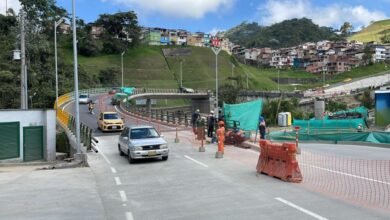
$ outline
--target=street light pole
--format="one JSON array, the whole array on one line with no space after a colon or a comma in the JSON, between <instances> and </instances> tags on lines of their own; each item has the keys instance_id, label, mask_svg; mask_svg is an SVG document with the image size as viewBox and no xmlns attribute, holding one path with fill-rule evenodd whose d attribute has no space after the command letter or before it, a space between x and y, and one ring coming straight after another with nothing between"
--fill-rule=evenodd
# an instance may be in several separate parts
<instances>
[{"instance_id":1,"label":"street light pole","mask_svg":"<svg viewBox=\"0 0 390 220\"><path fill-rule=\"evenodd\" d=\"M235 66L232 62L232 73L231 71L232 77L232 87L234 84L233 80L234 74L234 70Z\"/></svg>"},{"instance_id":2,"label":"street light pole","mask_svg":"<svg viewBox=\"0 0 390 220\"><path fill-rule=\"evenodd\" d=\"M246 71L246 78L247 90L249 88L248 77L248 73Z\"/></svg>"},{"instance_id":3,"label":"street light pole","mask_svg":"<svg viewBox=\"0 0 390 220\"><path fill-rule=\"evenodd\" d=\"M216 76L216 108L217 110L215 111L216 117L217 118L219 117L218 100L218 55L221 50L221 48L212 47L212 49L216 57L216 70L215 68Z\"/></svg>"},{"instance_id":4,"label":"street light pole","mask_svg":"<svg viewBox=\"0 0 390 220\"><path fill-rule=\"evenodd\" d=\"M59 19L60 20L54 22L54 35L55 53L55 71L56 89L56 113L57 115L58 101L58 67L57 50L57 27L63 22L64 18L63 17Z\"/></svg>"},{"instance_id":5,"label":"street light pole","mask_svg":"<svg viewBox=\"0 0 390 220\"><path fill-rule=\"evenodd\" d=\"M182 82L182 60L180 60L180 88L182 88L183 87Z\"/></svg>"},{"instance_id":6,"label":"street light pole","mask_svg":"<svg viewBox=\"0 0 390 220\"><path fill-rule=\"evenodd\" d=\"M124 73L123 60L123 56L125 53L125 52L124 50L121 54L121 70L122 74L121 85L122 89L124 86Z\"/></svg>"},{"instance_id":7,"label":"street light pole","mask_svg":"<svg viewBox=\"0 0 390 220\"><path fill-rule=\"evenodd\" d=\"M28 105L27 86L27 80L26 61L25 42L25 30L24 26L25 24L24 19L25 19L23 10L20 10L20 28L21 35L20 33L21 47L21 95L20 103L21 105L21 109L28 109Z\"/></svg>"},{"instance_id":8,"label":"street light pole","mask_svg":"<svg viewBox=\"0 0 390 220\"><path fill-rule=\"evenodd\" d=\"M79 105L79 101L78 80L78 71L77 50L77 41L76 26L75 5L75 0L72 0L72 17L73 37L73 45L74 65L74 88L75 108L76 128L76 138L77 154L81 154L80 143L80 124Z\"/></svg>"},{"instance_id":9,"label":"street light pole","mask_svg":"<svg viewBox=\"0 0 390 220\"><path fill-rule=\"evenodd\" d=\"M280 70L278 67L278 91L280 91Z\"/></svg>"}]
</instances>

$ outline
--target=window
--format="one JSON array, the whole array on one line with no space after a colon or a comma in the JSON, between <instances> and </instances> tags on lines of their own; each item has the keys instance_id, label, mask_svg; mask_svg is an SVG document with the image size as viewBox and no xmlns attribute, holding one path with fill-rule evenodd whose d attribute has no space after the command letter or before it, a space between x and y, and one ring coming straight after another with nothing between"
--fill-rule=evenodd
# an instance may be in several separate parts
<instances>
[{"instance_id":1,"label":"window","mask_svg":"<svg viewBox=\"0 0 390 220\"><path fill-rule=\"evenodd\" d=\"M130 135L130 139L139 139L152 138L156 138L160 136L154 128L138 128L136 129L132 129Z\"/></svg>"},{"instance_id":2,"label":"window","mask_svg":"<svg viewBox=\"0 0 390 220\"><path fill-rule=\"evenodd\" d=\"M115 113L111 113L107 114L104 114L104 119L106 119L111 120L120 119L119 115Z\"/></svg>"}]
</instances>

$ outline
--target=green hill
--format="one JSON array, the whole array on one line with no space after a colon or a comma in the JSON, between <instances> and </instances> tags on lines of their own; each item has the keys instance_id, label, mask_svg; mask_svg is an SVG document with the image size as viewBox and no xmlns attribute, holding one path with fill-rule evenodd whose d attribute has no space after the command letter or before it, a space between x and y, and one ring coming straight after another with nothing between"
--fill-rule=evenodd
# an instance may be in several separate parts
<instances>
[{"instance_id":1,"label":"green hill","mask_svg":"<svg viewBox=\"0 0 390 220\"><path fill-rule=\"evenodd\" d=\"M178 88L180 81L180 59L183 59L183 86L192 88L215 89L215 54L208 48L194 47L190 47L192 53L188 56L176 57L165 57L162 50L173 47L145 46L141 46L137 48L129 50L124 56L124 83L128 86L158 88ZM244 89L247 87L247 76L248 78L248 88L255 90L277 90L278 86L277 82L278 70L271 68L257 68L237 62L232 56L223 51L218 55L219 85L235 83L234 84L240 83ZM94 57L87 57L79 55L79 64L81 69L94 78L99 76L100 71L115 67L116 81L115 85L119 87L121 75L120 72L121 61L119 53L118 55L101 55ZM298 85L280 84L280 89L291 91L295 89L303 89L316 87L322 85L322 79L320 75L315 75L308 73L300 69L295 70L280 70L279 75L280 79L284 79L309 80L304 83L290 83L303 85ZM351 72L341 74L330 81L333 82L340 82L347 78L352 78L375 74L385 70L384 65L380 64L359 68ZM73 54L71 49L65 47L60 50L60 59L64 59L65 63L72 64ZM233 75L237 80L231 80L232 72L232 63L234 64ZM115 86L113 85L100 85L103 86Z\"/></svg>"},{"instance_id":2,"label":"green hill","mask_svg":"<svg viewBox=\"0 0 390 220\"><path fill-rule=\"evenodd\" d=\"M386 34L390 34L390 19L388 20L384 20L375 22L370 25L352 36L348 39L353 40L357 40L363 42L370 42L372 41L381 42L381 38Z\"/></svg>"},{"instance_id":3,"label":"green hill","mask_svg":"<svg viewBox=\"0 0 390 220\"><path fill-rule=\"evenodd\" d=\"M225 34L232 42L249 48L256 47L264 47L279 48L295 46L307 42L317 42L321 40L336 40L340 38L335 34L333 29L329 27L321 27L313 23L311 19L303 18L301 19L296 19L286 20L279 23L276 23L270 26L262 26L255 22L251 23L243 23L225 32Z\"/></svg>"}]
</instances>

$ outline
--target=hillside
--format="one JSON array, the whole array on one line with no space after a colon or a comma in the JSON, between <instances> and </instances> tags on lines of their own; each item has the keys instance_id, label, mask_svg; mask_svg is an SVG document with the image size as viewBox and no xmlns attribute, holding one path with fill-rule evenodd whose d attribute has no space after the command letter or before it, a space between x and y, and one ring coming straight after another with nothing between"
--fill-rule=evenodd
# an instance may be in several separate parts
<instances>
[{"instance_id":1,"label":"hillside","mask_svg":"<svg viewBox=\"0 0 390 220\"><path fill-rule=\"evenodd\" d=\"M183 59L183 87L200 88L215 89L215 56L209 48L191 47L191 55L181 57L164 57L162 50L168 47L150 46L142 46L137 48L129 50L124 56L124 79L125 85L139 87L164 88L178 88L180 77L180 59ZM257 68L239 63L223 51L218 55L219 75L219 85L237 83L229 79L232 75L232 63L234 63L234 77L238 77L243 88L246 88L246 80L248 74L248 85L249 89L258 90L277 90L278 86L277 84L278 70L271 68ZM117 70L111 74L115 74L116 80L115 84L101 86L119 86L121 77L120 70L120 55L101 55L94 57L86 57L79 55L79 61L80 69L95 79L99 76L100 71L112 68ZM296 89L301 90L316 87L322 85L322 78L318 75L314 75L298 69L299 70L281 70L279 75L281 84L280 89L290 91ZM351 78L362 77L379 73L385 70L384 64L378 64L370 66L354 69L353 71L338 75L328 81L333 83L340 82L347 78ZM69 64L73 62L72 51L63 47L60 51L60 59ZM291 79L303 82L301 83L282 84L283 79Z\"/></svg>"},{"instance_id":2,"label":"hillside","mask_svg":"<svg viewBox=\"0 0 390 220\"><path fill-rule=\"evenodd\" d=\"M310 19L304 18L300 19L294 19L288 20L268 26L261 26L256 23L243 23L227 31L225 34L232 42L249 48L254 47L264 47L279 48L295 46L307 42L315 42L323 40L337 40L339 37L333 32L332 28L326 27L321 27L313 23Z\"/></svg>"},{"instance_id":3,"label":"hillside","mask_svg":"<svg viewBox=\"0 0 390 220\"><path fill-rule=\"evenodd\" d=\"M381 38L386 34L390 34L390 19L388 20L384 20L375 22L370 25L359 32L355 34L348 39L353 40L357 40L363 42L370 42L372 41L381 42Z\"/></svg>"}]
</instances>

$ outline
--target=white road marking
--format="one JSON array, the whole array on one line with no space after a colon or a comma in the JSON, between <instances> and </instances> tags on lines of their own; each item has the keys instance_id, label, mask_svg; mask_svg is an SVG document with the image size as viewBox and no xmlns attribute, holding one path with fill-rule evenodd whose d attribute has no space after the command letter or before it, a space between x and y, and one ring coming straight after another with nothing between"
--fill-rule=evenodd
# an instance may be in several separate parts
<instances>
[{"instance_id":1,"label":"white road marking","mask_svg":"<svg viewBox=\"0 0 390 220\"><path fill-rule=\"evenodd\" d=\"M279 201L285 204L302 212L315 218L319 220L328 220L328 219L317 214L312 212L297 205L296 205L293 203L279 197L278 197L274 198L274 199Z\"/></svg>"},{"instance_id":2,"label":"white road marking","mask_svg":"<svg viewBox=\"0 0 390 220\"><path fill-rule=\"evenodd\" d=\"M202 166L206 168L208 168L208 165L207 165L192 158L186 155L184 155L184 157Z\"/></svg>"},{"instance_id":3,"label":"white road marking","mask_svg":"<svg viewBox=\"0 0 390 220\"><path fill-rule=\"evenodd\" d=\"M72 101L74 100L70 101L62 107L62 110L65 111L65 108L73 102L75 101Z\"/></svg>"},{"instance_id":4,"label":"white road marking","mask_svg":"<svg viewBox=\"0 0 390 220\"><path fill-rule=\"evenodd\" d=\"M102 156L107 163L111 165L111 162L109 160L101 150L101 148L100 150L98 146L95 146L95 147Z\"/></svg>"},{"instance_id":5,"label":"white road marking","mask_svg":"<svg viewBox=\"0 0 390 220\"><path fill-rule=\"evenodd\" d=\"M114 180L115 178L116 185L122 185L122 184L119 177L115 177Z\"/></svg>"},{"instance_id":6,"label":"white road marking","mask_svg":"<svg viewBox=\"0 0 390 220\"><path fill-rule=\"evenodd\" d=\"M119 192L122 202L127 202L127 200L128 202L127 197L124 191L119 191Z\"/></svg>"},{"instance_id":7,"label":"white road marking","mask_svg":"<svg viewBox=\"0 0 390 220\"><path fill-rule=\"evenodd\" d=\"M126 212L126 219L129 220L134 220L133 216L131 212Z\"/></svg>"},{"instance_id":8,"label":"white road marking","mask_svg":"<svg viewBox=\"0 0 390 220\"><path fill-rule=\"evenodd\" d=\"M390 183L374 179L369 178L356 175L348 173L338 171L329 169L328 168L324 168L316 166L303 163L298 163L301 165L310 167L326 171L334 173L351 177L368 181L373 182L379 183L387 185L390 185Z\"/></svg>"},{"instance_id":9,"label":"white road marking","mask_svg":"<svg viewBox=\"0 0 390 220\"><path fill-rule=\"evenodd\" d=\"M113 174L117 173L116 169L112 167L111 168L112 173L115 173Z\"/></svg>"}]
</instances>

